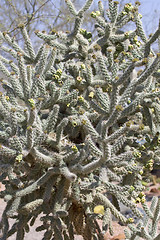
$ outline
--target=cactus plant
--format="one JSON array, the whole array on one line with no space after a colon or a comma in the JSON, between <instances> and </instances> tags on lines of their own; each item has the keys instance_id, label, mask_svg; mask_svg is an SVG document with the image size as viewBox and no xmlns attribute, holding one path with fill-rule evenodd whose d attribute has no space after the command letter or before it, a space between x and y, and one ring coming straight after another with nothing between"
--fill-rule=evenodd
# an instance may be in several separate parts
<instances>
[{"instance_id":1,"label":"cactus plant","mask_svg":"<svg viewBox=\"0 0 160 240\"><path fill-rule=\"evenodd\" d=\"M158 240L157 225L159 218L159 204L158 200L153 199L150 211L146 206L143 191L142 178L153 168L153 164L159 164L159 131L160 93L159 82L160 53L155 54L151 47L156 40L160 41L160 26L148 40L145 34L138 11L138 1L134 6L127 3L122 11L118 12L118 1L108 0L109 8L106 14L101 2L98 3L99 10L91 13L98 35L94 38L90 32L82 28L84 14L90 7L94 0L87 0L83 7L77 12L71 0L65 0L68 8L75 19L74 27L72 33L57 32L51 35L37 30L35 34L44 41L36 53L23 23L18 26L24 39L24 49L6 32L1 33L1 51L5 52L0 57L0 70L3 74L2 86L5 90L0 96L0 179L5 185L5 189L0 195L8 203L2 215L1 226L3 233L2 240L6 239L16 232L16 240L25 239L25 235L33 225L37 217L41 214L42 225L38 227L37 231L45 230L43 239L74 239L74 234L81 234L85 240L98 239L103 239L104 232L108 230L113 234L112 221L113 215L124 224L130 226L131 232L125 232L128 239L135 239L139 236L148 239ZM140 220L137 226L133 224L134 218L127 218L121 212L119 206L120 202L129 207ZM121 28L131 21L135 22L135 29L124 33ZM143 226L143 216L137 207L138 202L142 203L147 216ZM149 217L152 221L148 233L145 229ZM103 229L101 230L97 222L98 217L103 220ZM13 218L15 222L12 227L9 227L9 218ZM153 205L157 204L157 210L153 212Z\"/></svg>"}]
</instances>

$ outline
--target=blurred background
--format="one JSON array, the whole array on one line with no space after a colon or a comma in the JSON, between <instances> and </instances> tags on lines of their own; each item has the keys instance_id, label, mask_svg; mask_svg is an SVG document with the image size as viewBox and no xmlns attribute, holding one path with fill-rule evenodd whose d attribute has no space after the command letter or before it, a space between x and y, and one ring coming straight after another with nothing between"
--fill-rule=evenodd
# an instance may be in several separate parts
<instances>
[{"instance_id":1,"label":"blurred background","mask_svg":"<svg viewBox=\"0 0 160 240\"><path fill-rule=\"evenodd\" d=\"M15 35L18 33L16 28L19 23L25 23L28 32L31 36L35 30L44 30L48 32L54 29L66 31L67 30L71 31L73 24L73 17L67 9L66 5L65 0L25 0L21 1L17 0L0 0L0 31L6 31L11 33ZM141 6L140 4L139 11L143 15L142 20L143 24L146 34L148 35L156 30L159 22L160 10L160 0L140 0ZM85 17L84 24L85 28L92 30L94 27L94 23L93 18L91 21L90 15L91 11L98 10L98 0L94 0L92 6L87 12ZM72 0L77 9L81 8L85 2L85 0ZM134 4L135 0L119 0L119 6L121 10L125 4L130 2L130 3ZM107 11L108 5L108 0L102 0L104 7Z\"/></svg>"},{"instance_id":2,"label":"blurred background","mask_svg":"<svg viewBox=\"0 0 160 240\"><path fill-rule=\"evenodd\" d=\"M7 32L18 41L19 45L23 45L21 34L19 34L20 31L17 27L19 23L24 23L27 29L28 33L32 40L35 49L38 49L40 44L42 40L37 37L34 32L36 30L44 30L48 33L52 33L55 31L72 31L74 23L74 18L68 10L66 5L65 0L25 0L21 1L17 0L0 0L0 32ZM152 33L157 29L159 23L160 9L160 0L140 0L141 5L139 7L139 11L142 15L142 21L146 35L148 36ZM84 23L82 27L89 31L93 32L93 38L96 37L96 34L94 26L95 21L90 16L90 12L98 10L98 0L94 0L92 5L85 15ZM82 7L86 0L72 0L72 1L78 11ZM119 0L119 7L121 11L125 4L129 2L133 4L136 2L133 0L128 1L126 0ZM130 23L126 28L121 30L127 31L135 29L134 23ZM106 12L108 8L108 0L102 0L103 5ZM158 51L158 44L156 42L153 46L154 51ZM4 54L1 51L0 49L0 54ZM2 78L1 73L0 78Z\"/></svg>"}]
</instances>

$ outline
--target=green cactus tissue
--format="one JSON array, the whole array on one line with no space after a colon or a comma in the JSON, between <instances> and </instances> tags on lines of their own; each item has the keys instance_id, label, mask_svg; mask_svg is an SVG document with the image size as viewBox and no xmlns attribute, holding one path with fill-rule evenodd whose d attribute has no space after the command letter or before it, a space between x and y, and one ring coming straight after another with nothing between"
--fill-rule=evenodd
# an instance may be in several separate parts
<instances>
[{"instance_id":1,"label":"green cactus tissue","mask_svg":"<svg viewBox=\"0 0 160 240\"><path fill-rule=\"evenodd\" d=\"M102 2L98 1L98 11L90 13L91 18L95 26L96 34L82 28L84 15L94 0L88 0L78 12L71 0L65 0L69 10L75 20L73 29L69 34L61 31L50 34L38 30L34 33L41 39L42 44L36 53L23 22L18 27L24 39L24 47L20 46L12 36L6 32L0 33L1 42L0 51L0 71L3 75L1 82L4 91L0 93L0 180L5 186L5 190L0 193L0 197L4 199L7 204L2 215L0 225L3 235L0 239L4 240L16 233L16 240L23 240L39 215L42 223L36 230L45 231L43 239L66 240L74 240L76 234L81 235L85 240L98 239L103 239L104 233L108 230L113 234L112 219L113 217L131 229L125 232L127 239L138 239L138 238L159 240L158 227L160 208L160 202L154 197L150 210L146 205L142 182L143 177L153 169L153 165L160 164L159 136L160 128L160 71L160 53L155 53L152 48L152 44L158 39L160 48L160 25L151 37L147 38L141 23L141 16L138 12L139 1L134 4L127 3L120 12L118 1L108 0L108 12L103 6ZM127 218L120 210L120 203L131 209L134 215L138 217L139 221L136 226L133 218ZM125 32L121 30L130 22L134 23L133 30ZM145 219L141 211L136 206L140 201L147 217ZM98 224L97 219L102 219L102 230ZM14 224L10 227L9 222L10 217L14 220Z\"/></svg>"}]
</instances>

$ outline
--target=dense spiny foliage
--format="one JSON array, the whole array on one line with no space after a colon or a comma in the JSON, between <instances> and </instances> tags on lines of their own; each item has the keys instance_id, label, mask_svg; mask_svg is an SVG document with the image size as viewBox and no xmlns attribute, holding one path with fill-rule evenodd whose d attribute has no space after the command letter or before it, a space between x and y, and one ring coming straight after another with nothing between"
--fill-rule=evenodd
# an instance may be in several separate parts
<instances>
[{"instance_id":1,"label":"dense spiny foliage","mask_svg":"<svg viewBox=\"0 0 160 240\"><path fill-rule=\"evenodd\" d=\"M143 178L153 167L153 163L158 164L160 155L159 146L160 98L159 81L160 53L155 54L150 46L159 38L160 28L148 39L143 30L138 10L139 2L134 5L126 4L121 12L118 11L118 1L108 0L109 10L105 11L101 2L98 3L99 10L90 14L95 21L95 27L98 33L94 41L91 32L81 28L84 14L92 4L92 0L87 0L84 6L78 12L70 0L66 0L69 10L75 18L74 30L70 33L56 32L49 34L36 30L35 34L44 41L36 54L23 23L18 26L24 39L24 50L19 46L14 38L5 32L0 34L1 42L0 70L4 76L2 84L5 91L0 96L0 179L5 185L5 189L0 195L8 203L2 215L1 226L4 240L16 232L16 240L25 239L25 234L34 223L37 217L41 214L42 225L38 227L37 231L45 230L44 239L74 239L74 234L81 234L85 240L98 239L103 239L104 232L108 230L113 234L112 223L112 216L116 217L120 222L130 227L131 231L125 233L128 239L134 239L139 236L145 239L151 239L158 240L157 232L160 208L160 202L154 198L150 209L146 206L142 183ZM130 208L139 219L137 227L132 217L128 219L121 212L119 202ZM135 22L135 29L124 33L121 29L130 21ZM145 221L136 204L141 202L145 212ZM100 217L103 221L103 228L101 232L96 219ZM8 223L10 217L16 222L10 227Z\"/></svg>"}]
</instances>

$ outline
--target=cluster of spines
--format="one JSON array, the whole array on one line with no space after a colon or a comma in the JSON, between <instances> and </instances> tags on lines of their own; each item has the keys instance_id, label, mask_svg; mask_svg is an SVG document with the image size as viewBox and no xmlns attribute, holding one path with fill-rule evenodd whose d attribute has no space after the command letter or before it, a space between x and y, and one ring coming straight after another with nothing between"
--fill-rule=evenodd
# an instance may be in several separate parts
<instances>
[{"instance_id":1,"label":"cluster of spines","mask_svg":"<svg viewBox=\"0 0 160 240\"><path fill-rule=\"evenodd\" d=\"M0 153L2 158L7 159L12 158L17 166L27 169L34 163L38 166L48 168L46 173L35 182L10 197L8 216L12 216L17 209L21 216L40 208L44 200L39 196L35 199L31 197L31 193L43 186L52 175L62 176L66 181L70 181L73 186L77 184L77 176L85 175L95 171L108 163L108 180L116 179L120 182L125 177L134 183L134 178L141 180L139 173L142 165L135 166L142 156L131 152L122 153L128 138L127 134L140 131L140 127L127 123L121 129L118 123L123 117L127 117L136 111L138 106L144 103L145 96L152 98L160 92L146 93L140 97L135 95L137 85L145 83L148 90L150 85L149 79L158 68L160 59L158 54L151 60L147 52L152 42L158 37L159 31L147 42L141 25L140 18L136 15L137 11L131 4L125 5L124 12L118 14L118 1L109 1L109 10L108 14L111 24L105 20L103 6L99 1L99 11L90 13L97 22L101 38L90 44L85 34L81 34L82 17L85 11L90 7L92 0L88 0L82 9L78 13L70 0L66 0L69 10L75 17L75 25L72 34L58 33L51 35L37 31L34 33L48 43L42 45L36 55L23 24L19 24L27 49L26 53L21 47L6 33L0 35L15 50L11 51L3 47L4 51L8 52L17 59L18 67L12 62L2 57L0 63L0 69L8 80L3 82L4 87L11 97L1 94L1 115L12 129L8 136L3 129L0 135L4 143L0 145ZM114 206L106 197L99 193L90 200L98 201L107 208L106 212L111 212L120 220L125 223L131 223ZM123 197L118 193L121 189L106 182L106 188L117 198L132 209L140 217L139 212L135 209L135 204L128 200L129 194ZM113 27L118 29L133 18L137 26L136 32L121 34L114 32ZM73 134L68 134L74 139L81 131L83 144L73 144L67 140L67 146L63 146L63 132L68 133L69 126ZM133 74L134 67L148 64L143 72L139 77ZM25 107L21 106L15 107L16 100L9 89L22 100ZM23 203L23 207L19 209L20 199L26 195L30 195L29 203ZM145 44L141 48L134 35L137 33ZM85 59L78 69L73 59L78 57L81 61ZM80 195L80 190L76 185L72 194L74 197ZM39 113L40 109L44 110L50 108L49 114L43 119L43 112ZM23 225L16 235L22 239L24 235ZM18 123L22 125L24 138L20 138ZM115 46L120 40L125 51L119 50ZM58 215L57 205L60 209L63 204L55 202L54 210ZM62 236L55 224L56 237ZM52 187L44 195L46 200L46 194L52 195ZM58 179L55 183L55 189L62 182ZM14 72L9 71L5 64L9 64ZM54 138L46 137L49 133L55 134ZM20 187L17 177L14 181L16 186ZM157 105L152 104L156 110L156 117L158 113ZM9 137L9 144L5 147L7 136ZM66 108L66 115L64 119L62 113ZM133 45L128 45L128 41L134 41ZM61 188L61 199L65 196ZM113 132L108 136L109 127ZM53 235L49 229L46 234ZM71 51L80 51L76 55ZM106 221L111 226L111 219ZM122 179L117 175L123 174ZM55 199L59 199L58 192ZM5 213L2 219L6 220ZM132 193L134 198L138 195ZM109 44L105 50L105 44ZM146 49L144 55L142 49ZM67 79L70 72L70 80ZM8 100L12 97L12 102ZM97 120L99 122L95 128ZM126 166L130 161L130 166ZM88 195L92 195L92 190ZM88 66L91 62L92 67ZM121 73L127 67L126 71ZM41 102L40 107L37 105ZM56 154L51 151L56 151Z\"/></svg>"},{"instance_id":2,"label":"cluster of spines","mask_svg":"<svg viewBox=\"0 0 160 240\"><path fill-rule=\"evenodd\" d=\"M145 215L142 220L139 221L136 226L132 224L129 224L129 230L126 229L125 231L125 235L127 239L132 239L136 237L138 239L142 238L148 240L155 239L153 240L158 240L158 239L160 236L158 233L159 214L160 210L160 202L158 198L159 197L153 197L152 200L150 208L146 205L148 204L142 203L142 204L145 214Z\"/></svg>"}]
</instances>

